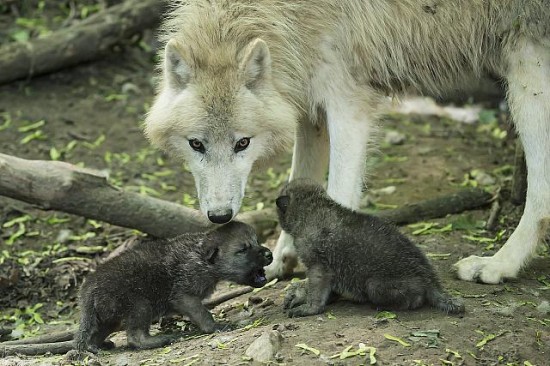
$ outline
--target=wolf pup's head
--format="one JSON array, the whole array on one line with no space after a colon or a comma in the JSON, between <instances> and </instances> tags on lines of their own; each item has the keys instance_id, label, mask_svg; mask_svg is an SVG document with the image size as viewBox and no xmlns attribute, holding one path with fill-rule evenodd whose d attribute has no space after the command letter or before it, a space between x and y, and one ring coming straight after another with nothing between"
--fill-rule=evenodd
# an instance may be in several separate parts
<instances>
[{"instance_id":1,"label":"wolf pup's head","mask_svg":"<svg viewBox=\"0 0 550 366\"><path fill-rule=\"evenodd\" d=\"M262 287L267 281L264 267L272 263L272 253L268 248L261 246L258 242L254 228L241 222L234 221L212 231L209 235L208 262L214 266L220 278L240 284L256 287Z\"/></svg>"},{"instance_id":2,"label":"wolf pup's head","mask_svg":"<svg viewBox=\"0 0 550 366\"><path fill-rule=\"evenodd\" d=\"M257 38L240 47L237 42L221 42L212 47L195 40L181 39L172 38L166 44L162 66L163 78L159 93L146 119L145 133L152 143L170 154L185 160L195 179L201 210L212 222L220 224L231 221L240 209L248 176L255 162L267 159L277 152L289 146L293 138L296 115L295 107L283 98L276 86L277 81L272 78L271 58L268 46L262 39Z\"/></svg>"},{"instance_id":3,"label":"wolf pup's head","mask_svg":"<svg viewBox=\"0 0 550 366\"><path fill-rule=\"evenodd\" d=\"M300 230L301 226L316 219L317 210L323 209L327 204L330 205L331 201L322 186L310 179L302 178L287 183L276 200L277 212L281 228L292 235L296 230Z\"/></svg>"}]
</instances>

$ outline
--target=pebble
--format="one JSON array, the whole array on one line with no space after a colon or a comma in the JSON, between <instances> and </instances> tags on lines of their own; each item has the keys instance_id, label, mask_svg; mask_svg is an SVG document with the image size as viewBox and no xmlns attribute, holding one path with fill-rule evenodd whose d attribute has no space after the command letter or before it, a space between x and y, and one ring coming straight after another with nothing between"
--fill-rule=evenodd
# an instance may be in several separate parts
<instances>
[{"instance_id":1,"label":"pebble","mask_svg":"<svg viewBox=\"0 0 550 366\"><path fill-rule=\"evenodd\" d=\"M245 352L246 356L251 357L254 361L263 363L273 361L277 359L276 356L280 351L283 338L282 334L276 330L272 330L265 332L253 342L250 345ZM279 354L279 359L281 356Z\"/></svg>"},{"instance_id":2,"label":"pebble","mask_svg":"<svg viewBox=\"0 0 550 366\"><path fill-rule=\"evenodd\" d=\"M388 131L386 134L384 139L386 143L390 144L391 145L399 145L403 144L406 139L405 135L399 132L395 131Z\"/></svg>"}]
</instances>

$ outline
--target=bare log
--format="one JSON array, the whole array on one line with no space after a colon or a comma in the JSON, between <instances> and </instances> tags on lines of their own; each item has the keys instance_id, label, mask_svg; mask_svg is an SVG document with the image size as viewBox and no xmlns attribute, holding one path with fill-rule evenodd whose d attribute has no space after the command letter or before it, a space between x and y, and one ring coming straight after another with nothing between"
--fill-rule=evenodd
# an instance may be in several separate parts
<instances>
[{"instance_id":1,"label":"bare log","mask_svg":"<svg viewBox=\"0 0 550 366\"><path fill-rule=\"evenodd\" d=\"M489 203L493 197L490 193L478 188L471 188L462 190L454 194L444 196L411 204L395 209L378 212L374 215L398 225L408 224L424 220L443 217L449 214L454 214L481 207Z\"/></svg>"},{"instance_id":2,"label":"bare log","mask_svg":"<svg viewBox=\"0 0 550 366\"><path fill-rule=\"evenodd\" d=\"M39 344L50 343L54 343L72 340L74 338L75 330L69 330L46 334L34 337L32 337L16 340L11 341L7 341L0 343L0 347L16 345Z\"/></svg>"},{"instance_id":3,"label":"bare log","mask_svg":"<svg viewBox=\"0 0 550 366\"><path fill-rule=\"evenodd\" d=\"M106 175L94 170L78 167L68 163L56 161L28 160L0 153L0 195L8 197L36 205L45 210L57 210L107 222L119 226L136 229L157 237L172 237L182 233L203 231L213 226L199 211L166 201L125 191L110 184ZM277 222L273 214L268 211L253 211L238 215L237 219L252 225L260 231L275 227Z\"/></svg>"},{"instance_id":4,"label":"bare log","mask_svg":"<svg viewBox=\"0 0 550 366\"><path fill-rule=\"evenodd\" d=\"M29 344L7 345L0 344L0 356L7 356L19 354L32 356L35 355L42 355L47 353L56 354L64 354L75 348L72 340L70 341L63 341L51 343Z\"/></svg>"},{"instance_id":5,"label":"bare log","mask_svg":"<svg viewBox=\"0 0 550 366\"><path fill-rule=\"evenodd\" d=\"M75 166L68 163L55 161L28 160L6 155L0 153L0 195L5 196L36 205L45 210L57 210L107 222L119 226L136 229L157 237L172 237L182 233L204 231L213 225L196 210L162 200L125 191L109 184L106 176L100 172ZM378 212L378 216L399 225L461 212L481 207L490 202L492 198L491 194L481 189L472 188L463 190L454 194L401 207L397 209ZM251 224L259 233L276 227L277 221L274 209L266 209L259 211L253 211L239 214L236 219Z\"/></svg>"},{"instance_id":6,"label":"bare log","mask_svg":"<svg viewBox=\"0 0 550 366\"><path fill-rule=\"evenodd\" d=\"M164 5L164 1L154 0L128 0L122 3L95 14L75 25L55 31L47 37L35 39L24 43L11 43L0 48L0 83L5 83L19 79L43 74L96 59L102 55L114 45L131 36L148 28L156 26L160 20Z\"/></svg>"}]
</instances>

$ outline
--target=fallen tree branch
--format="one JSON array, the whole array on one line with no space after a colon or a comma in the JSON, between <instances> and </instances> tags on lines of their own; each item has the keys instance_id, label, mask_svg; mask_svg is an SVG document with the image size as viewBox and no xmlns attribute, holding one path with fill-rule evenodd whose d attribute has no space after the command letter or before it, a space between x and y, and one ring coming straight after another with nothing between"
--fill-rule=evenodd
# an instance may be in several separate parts
<instances>
[{"instance_id":1,"label":"fallen tree branch","mask_svg":"<svg viewBox=\"0 0 550 366\"><path fill-rule=\"evenodd\" d=\"M69 330L46 334L34 337L32 337L16 340L1 342L0 345L1 347L15 345L39 344L48 343L55 343L64 341L68 341L73 339L75 332L74 328L73 330Z\"/></svg>"},{"instance_id":2,"label":"fallen tree branch","mask_svg":"<svg viewBox=\"0 0 550 366\"><path fill-rule=\"evenodd\" d=\"M382 211L374 214L377 216L396 225L403 225L429 219L443 217L449 214L456 214L468 210L479 208L489 203L493 197L490 193L478 188L472 188L468 189L464 189L454 194L443 196L437 198L403 206L396 209Z\"/></svg>"},{"instance_id":3,"label":"fallen tree branch","mask_svg":"<svg viewBox=\"0 0 550 366\"><path fill-rule=\"evenodd\" d=\"M108 8L72 26L55 31L47 37L35 39L24 43L11 43L0 48L0 83L4 83L27 77L43 74L96 59L122 40L142 31L157 25L165 3L157 0L128 0Z\"/></svg>"},{"instance_id":4,"label":"fallen tree branch","mask_svg":"<svg viewBox=\"0 0 550 366\"><path fill-rule=\"evenodd\" d=\"M35 205L45 210L57 210L107 222L116 225L139 230L157 237L172 237L182 233L203 231L213 226L199 211L170 202L130 192L126 192L108 183L107 176L97 171L78 167L68 163L56 161L28 160L0 153L0 195L26 202ZM250 224L256 228L259 233L270 228L274 228L277 223L273 209L239 214L236 219Z\"/></svg>"},{"instance_id":5,"label":"fallen tree branch","mask_svg":"<svg viewBox=\"0 0 550 366\"><path fill-rule=\"evenodd\" d=\"M0 343L0 356L7 356L19 354L32 356L37 355L42 355L47 353L56 354L64 354L75 348L72 340L69 341L63 341L50 343L30 344L5 345L2 343Z\"/></svg>"},{"instance_id":6,"label":"fallen tree branch","mask_svg":"<svg viewBox=\"0 0 550 366\"><path fill-rule=\"evenodd\" d=\"M202 302L206 307L211 309L225 302L245 294L252 292L253 288L249 286L245 287L242 287L235 290L212 297Z\"/></svg>"},{"instance_id":7,"label":"fallen tree branch","mask_svg":"<svg viewBox=\"0 0 550 366\"><path fill-rule=\"evenodd\" d=\"M203 231L213 226L200 212L177 204L131 192L126 192L109 184L106 176L96 171L57 161L28 160L6 155L0 153L0 195L5 196L36 205L45 210L57 210L107 222L119 226L136 229L157 237L173 237L181 233ZM396 209L378 212L377 216L400 225L462 212L483 206L491 201L493 195L481 189L474 188L463 190L453 194L404 206ZM274 208L238 214L237 219L253 226L260 233L276 226L277 222Z\"/></svg>"}]
</instances>

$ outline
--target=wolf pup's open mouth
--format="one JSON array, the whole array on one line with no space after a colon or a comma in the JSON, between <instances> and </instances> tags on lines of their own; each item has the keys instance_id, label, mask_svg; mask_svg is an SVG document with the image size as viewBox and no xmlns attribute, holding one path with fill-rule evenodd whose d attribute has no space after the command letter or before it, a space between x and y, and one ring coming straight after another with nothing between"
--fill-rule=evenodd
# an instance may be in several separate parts
<instances>
[{"instance_id":1,"label":"wolf pup's open mouth","mask_svg":"<svg viewBox=\"0 0 550 366\"><path fill-rule=\"evenodd\" d=\"M267 282L265 271L263 267L261 267L256 269L251 272L251 285L254 287L260 287L264 286Z\"/></svg>"}]
</instances>

